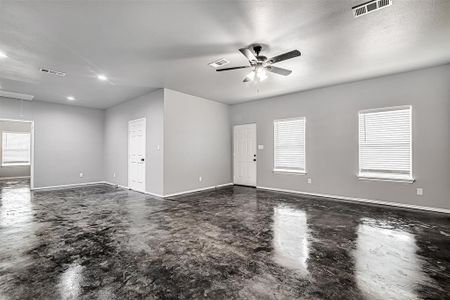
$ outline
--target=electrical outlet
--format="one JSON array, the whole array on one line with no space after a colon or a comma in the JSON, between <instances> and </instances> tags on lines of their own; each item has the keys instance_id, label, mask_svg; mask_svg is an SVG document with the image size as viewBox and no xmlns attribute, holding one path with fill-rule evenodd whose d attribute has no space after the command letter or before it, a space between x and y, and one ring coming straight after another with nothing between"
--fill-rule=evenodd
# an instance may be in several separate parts
<instances>
[{"instance_id":1,"label":"electrical outlet","mask_svg":"<svg viewBox=\"0 0 450 300\"><path fill-rule=\"evenodd\" d=\"M116 173L114 171L113 176L115 179L116 177Z\"/></svg>"},{"instance_id":2,"label":"electrical outlet","mask_svg":"<svg viewBox=\"0 0 450 300\"><path fill-rule=\"evenodd\" d=\"M308 184L311 184L312 183L312 179L310 178L307 179Z\"/></svg>"},{"instance_id":3,"label":"electrical outlet","mask_svg":"<svg viewBox=\"0 0 450 300\"><path fill-rule=\"evenodd\" d=\"M422 196L423 194L423 188L417 188L417 195Z\"/></svg>"},{"instance_id":4,"label":"electrical outlet","mask_svg":"<svg viewBox=\"0 0 450 300\"><path fill-rule=\"evenodd\" d=\"M83 178L84 174L81 172L80 171L79 177L82 178Z\"/></svg>"},{"instance_id":5,"label":"electrical outlet","mask_svg":"<svg viewBox=\"0 0 450 300\"><path fill-rule=\"evenodd\" d=\"M200 176L198 180L200 181L198 182L202 182L202 177Z\"/></svg>"}]
</instances>

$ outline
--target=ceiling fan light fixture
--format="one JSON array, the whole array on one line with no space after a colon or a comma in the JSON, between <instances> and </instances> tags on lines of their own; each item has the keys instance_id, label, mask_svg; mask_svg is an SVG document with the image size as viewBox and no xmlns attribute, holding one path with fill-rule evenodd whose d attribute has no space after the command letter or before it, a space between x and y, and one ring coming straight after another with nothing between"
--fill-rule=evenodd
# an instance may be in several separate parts
<instances>
[{"instance_id":1,"label":"ceiling fan light fixture","mask_svg":"<svg viewBox=\"0 0 450 300\"><path fill-rule=\"evenodd\" d=\"M253 81L255 79L256 75L256 74L255 70L251 71L246 77L248 80L246 81Z\"/></svg>"},{"instance_id":2,"label":"ceiling fan light fixture","mask_svg":"<svg viewBox=\"0 0 450 300\"><path fill-rule=\"evenodd\" d=\"M265 68L261 67L260 67L258 68L257 68L256 72L256 76L258 80L259 81L263 81L268 78Z\"/></svg>"}]
</instances>

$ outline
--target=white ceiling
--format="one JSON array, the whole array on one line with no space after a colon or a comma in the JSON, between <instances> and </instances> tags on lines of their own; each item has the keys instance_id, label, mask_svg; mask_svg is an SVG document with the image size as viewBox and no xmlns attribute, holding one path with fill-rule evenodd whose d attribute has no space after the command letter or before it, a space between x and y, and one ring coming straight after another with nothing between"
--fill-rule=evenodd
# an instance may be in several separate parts
<instances>
[{"instance_id":1,"label":"white ceiling","mask_svg":"<svg viewBox=\"0 0 450 300\"><path fill-rule=\"evenodd\" d=\"M78 99L70 104L104 108L135 97L157 88L165 87L230 104L413 69L450 62L450 0L393 0L392 6L356 19L352 15L351 7L365 1L344 0L244 1L196 1L190 0L166 1L30 1L0 0L0 49L10 57L0 60L0 84L2 89L35 95L35 99L69 104L65 96L72 95ZM242 80L248 70L241 70L218 73L206 64L221 57L231 61L230 66L245 64L247 59L238 52L238 48L258 42L269 46L263 54L272 56L298 48L303 55L277 65L294 70L288 78L271 73L267 80L259 84L243 84ZM67 72L64 78L49 76L38 71L42 66ZM107 82L99 82L96 77L101 72L111 79Z\"/></svg>"}]
</instances>

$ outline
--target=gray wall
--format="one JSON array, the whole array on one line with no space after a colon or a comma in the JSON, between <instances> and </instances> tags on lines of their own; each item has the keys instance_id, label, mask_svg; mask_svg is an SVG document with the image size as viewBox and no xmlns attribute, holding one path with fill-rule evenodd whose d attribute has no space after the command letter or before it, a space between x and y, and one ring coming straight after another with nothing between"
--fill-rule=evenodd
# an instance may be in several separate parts
<instances>
[{"instance_id":1,"label":"gray wall","mask_svg":"<svg viewBox=\"0 0 450 300\"><path fill-rule=\"evenodd\" d=\"M345 84L231 106L232 125L257 122L257 143L266 147L258 152L257 186L262 186L306 192L379 200L431 207L450 209L450 90L450 65L443 66ZM358 168L358 123L357 114L359 110L400 105L413 105L413 175L416 180L414 184L358 180L356 176ZM276 175L272 172L273 166L273 119L302 116L307 118L306 155L307 175ZM424 188L424 196L417 196L415 190L419 187ZM307 184L307 178L312 178L312 184Z\"/></svg>"},{"instance_id":2,"label":"gray wall","mask_svg":"<svg viewBox=\"0 0 450 300\"><path fill-rule=\"evenodd\" d=\"M30 166L1 166L3 149L2 138L2 131L11 132L26 132L31 133L31 122L25 122L3 121L0 120L0 178L21 177L30 176Z\"/></svg>"},{"instance_id":3,"label":"gray wall","mask_svg":"<svg viewBox=\"0 0 450 300\"><path fill-rule=\"evenodd\" d=\"M13 119L34 120L35 145L34 178L35 187L42 187L58 185L103 181L103 132L104 112L101 110L36 101L23 101L23 109L20 101L0 97L0 118ZM78 177L80 172L84 174L83 178Z\"/></svg>"},{"instance_id":4,"label":"gray wall","mask_svg":"<svg viewBox=\"0 0 450 300\"><path fill-rule=\"evenodd\" d=\"M171 90L164 89L164 109L165 113L164 124L164 141L165 145L164 162L164 193L169 194L224 184L231 182L231 139L229 115L229 107L223 104ZM200 175L203 180L199 181Z\"/></svg>"},{"instance_id":5,"label":"gray wall","mask_svg":"<svg viewBox=\"0 0 450 300\"><path fill-rule=\"evenodd\" d=\"M154 194L163 195L163 158L164 150L163 145L164 141L163 136L164 105L163 90L161 89L110 108L106 110L105 121L105 175L106 181L124 186L128 186L128 121L146 117L146 133L147 137L146 152L146 191ZM159 144L160 150L156 149ZM112 176L115 172L116 177Z\"/></svg>"}]
</instances>

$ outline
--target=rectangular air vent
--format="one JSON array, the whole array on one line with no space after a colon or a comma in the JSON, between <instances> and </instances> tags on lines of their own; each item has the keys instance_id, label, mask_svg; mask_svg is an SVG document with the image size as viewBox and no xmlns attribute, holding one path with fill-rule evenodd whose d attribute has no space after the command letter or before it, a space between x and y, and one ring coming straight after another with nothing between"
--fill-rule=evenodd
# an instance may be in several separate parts
<instances>
[{"instance_id":1,"label":"rectangular air vent","mask_svg":"<svg viewBox=\"0 0 450 300\"><path fill-rule=\"evenodd\" d=\"M391 0L379 0L378 3L378 7L380 8L391 5L391 3L392 5Z\"/></svg>"},{"instance_id":2,"label":"rectangular air vent","mask_svg":"<svg viewBox=\"0 0 450 300\"><path fill-rule=\"evenodd\" d=\"M34 97L33 95L19 93L6 91L4 90L0 90L0 97L23 100L31 101Z\"/></svg>"},{"instance_id":3,"label":"rectangular air vent","mask_svg":"<svg viewBox=\"0 0 450 300\"><path fill-rule=\"evenodd\" d=\"M210 63L208 65L216 69L225 65L229 63L229 61L223 58L218 60L217 60Z\"/></svg>"},{"instance_id":4,"label":"rectangular air vent","mask_svg":"<svg viewBox=\"0 0 450 300\"><path fill-rule=\"evenodd\" d=\"M53 70L51 69L41 68L40 71L45 73L53 75L62 77L66 76L66 73L64 72Z\"/></svg>"},{"instance_id":5,"label":"rectangular air vent","mask_svg":"<svg viewBox=\"0 0 450 300\"><path fill-rule=\"evenodd\" d=\"M392 0L374 0L352 7L353 13L355 18L378 10L389 6L392 5Z\"/></svg>"}]
</instances>

